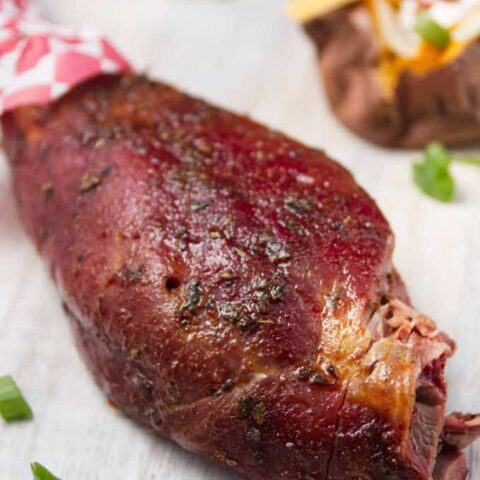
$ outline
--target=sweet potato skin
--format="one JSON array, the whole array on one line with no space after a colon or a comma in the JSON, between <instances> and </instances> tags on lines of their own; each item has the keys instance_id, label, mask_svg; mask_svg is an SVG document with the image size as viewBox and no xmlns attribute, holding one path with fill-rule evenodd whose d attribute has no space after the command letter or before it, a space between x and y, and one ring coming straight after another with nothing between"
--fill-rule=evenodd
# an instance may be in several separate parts
<instances>
[{"instance_id":1,"label":"sweet potato skin","mask_svg":"<svg viewBox=\"0 0 480 480\"><path fill-rule=\"evenodd\" d=\"M407 300L401 281L394 275L390 261L393 243L390 227L373 201L355 183L351 175L322 152L304 146L247 119L220 110L169 87L140 77L101 77L84 84L52 106L21 109L3 116L3 131L20 213L27 229L50 268L72 322L78 344L91 371L108 397L132 418L188 448L233 468L250 479L333 479L354 478L428 479L430 473L414 454L408 457L404 425L347 395L350 358L342 358L343 343L333 335L338 329L355 340L381 297L391 294ZM353 346L356 364L369 347L362 338ZM340 416L350 420L339 438ZM355 457L350 470L342 469L342 461Z\"/></svg>"},{"instance_id":2,"label":"sweet potato skin","mask_svg":"<svg viewBox=\"0 0 480 480\"><path fill-rule=\"evenodd\" d=\"M314 42L317 50L320 71L327 96L332 110L339 120L355 133L370 141L387 147L410 148L424 148L429 142L438 141L450 146L459 146L478 143L480 139L480 76L478 69L480 58L480 41L472 42L457 59L445 66L421 75L406 71L401 74L393 97L387 97L382 91L377 72L381 50L371 17L366 7L359 3L341 9L307 23L304 28Z\"/></svg>"}]
</instances>

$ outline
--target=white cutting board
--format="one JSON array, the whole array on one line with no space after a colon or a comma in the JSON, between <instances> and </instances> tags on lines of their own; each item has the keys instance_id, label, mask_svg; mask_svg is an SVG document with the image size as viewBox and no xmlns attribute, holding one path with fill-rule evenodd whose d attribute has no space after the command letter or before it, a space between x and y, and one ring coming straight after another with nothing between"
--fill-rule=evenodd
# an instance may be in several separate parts
<instances>
[{"instance_id":1,"label":"white cutting board","mask_svg":"<svg viewBox=\"0 0 480 480\"><path fill-rule=\"evenodd\" d=\"M410 164L416 157L416 153L393 153L373 147L354 137L336 122L329 113L319 88L313 48L296 25L282 14L283 0L37 0L39 8L48 18L67 25L92 27L108 34L141 70L236 111L248 114L312 145L325 148L331 155L353 171L357 179L375 198L391 222L397 236L396 263L407 283L415 305L431 316L458 341L459 351L448 367L450 390L449 408L480 411L480 169L459 166L455 171L460 186L456 202L449 206L436 203L418 192L410 179ZM5 162L0 157L0 374L11 372L21 386L35 413L34 421L7 425L0 421L0 480L30 480L29 462L36 460L46 465L63 480L220 480L233 479L233 475L137 427L109 406L88 375L76 352L58 297L42 264L30 245L18 221L12 199ZM468 452L472 480L480 479L480 443Z\"/></svg>"}]
</instances>

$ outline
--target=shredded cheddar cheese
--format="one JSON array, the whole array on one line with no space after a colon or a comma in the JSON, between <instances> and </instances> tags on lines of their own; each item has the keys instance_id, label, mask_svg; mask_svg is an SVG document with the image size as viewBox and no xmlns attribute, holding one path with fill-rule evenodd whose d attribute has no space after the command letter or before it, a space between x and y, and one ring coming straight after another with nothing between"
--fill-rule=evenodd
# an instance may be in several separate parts
<instances>
[{"instance_id":1,"label":"shredded cheddar cheese","mask_svg":"<svg viewBox=\"0 0 480 480\"><path fill-rule=\"evenodd\" d=\"M453 61L461 54L465 47L465 43L456 42L452 41L447 49L441 51L423 41L417 56L413 58L406 58L397 56L388 51L384 51L379 64L379 73L381 86L386 96L393 96L395 92L400 76L404 71L408 70L418 75L423 75L431 71L447 65Z\"/></svg>"},{"instance_id":2,"label":"shredded cheddar cheese","mask_svg":"<svg viewBox=\"0 0 480 480\"><path fill-rule=\"evenodd\" d=\"M468 42L456 40L452 40L446 48L442 50L424 41L419 42L419 47L416 54L412 56L403 56L394 51L388 43L383 35L375 0L364 0L367 7L373 19L376 30L381 43L382 52L380 61L378 66L379 80L384 93L388 97L394 96L402 71L409 71L418 75L423 75L431 71L442 67L449 64L457 58L467 46ZM387 0L397 10L400 2L396 0ZM450 29L454 31L455 26Z\"/></svg>"}]
</instances>

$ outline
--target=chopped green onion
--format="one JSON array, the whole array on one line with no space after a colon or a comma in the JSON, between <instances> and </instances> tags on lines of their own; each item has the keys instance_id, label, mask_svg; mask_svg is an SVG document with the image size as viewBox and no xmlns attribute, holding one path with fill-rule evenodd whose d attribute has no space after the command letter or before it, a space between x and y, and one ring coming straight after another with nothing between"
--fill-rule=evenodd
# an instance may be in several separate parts
<instances>
[{"instance_id":1,"label":"chopped green onion","mask_svg":"<svg viewBox=\"0 0 480 480\"><path fill-rule=\"evenodd\" d=\"M424 151L426 160L439 167L447 167L452 160L451 154L449 152L442 144L435 142L428 144Z\"/></svg>"},{"instance_id":2,"label":"chopped green onion","mask_svg":"<svg viewBox=\"0 0 480 480\"><path fill-rule=\"evenodd\" d=\"M31 469L34 476L34 480L60 480L59 478L54 475L43 466L40 464L36 462L32 463L31 464Z\"/></svg>"},{"instance_id":3,"label":"chopped green onion","mask_svg":"<svg viewBox=\"0 0 480 480\"><path fill-rule=\"evenodd\" d=\"M423 161L415 164L413 168L414 181L421 190L426 194L442 202L449 202L453 199L455 187L454 180L450 173L449 168L451 161L451 157L448 151L440 144L436 143L432 143L425 148Z\"/></svg>"},{"instance_id":4,"label":"chopped green onion","mask_svg":"<svg viewBox=\"0 0 480 480\"><path fill-rule=\"evenodd\" d=\"M428 12L423 12L417 16L414 29L426 42L440 49L444 49L449 43L451 38L449 31L433 19Z\"/></svg>"},{"instance_id":5,"label":"chopped green onion","mask_svg":"<svg viewBox=\"0 0 480 480\"><path fill-rule=\"evenodd\" d=\"M449 202L453 199L455 188L455 182L450 172L450 166L452 162L457 162L480 167L480 156L473 155L454 157L449 152L444 146L438 143L432 143L425 147L423 160L413 165L413 177L416 184L425 194L442 202Z\"/></svg>"},{"instance_id":6,"label":"chopped green onion","mask_svg":"<svg viewBox=\"0 0 480 480\"><path fill-rule=\"evenodd\" d=\"M473 156L456 157L455 160L456 161L460 163L466 164L474 166L480 167L480 158L479 156L475 156L471 155Z\"/></svg>"},{"instance_id":7,"label":"chopped green onion","mask_svg":"<svg viewBox=\"0 0 480 480\"><path fill-rule=\"evenodd\" d=\"M22 395L18 387L13 379L10 375L0 377L0 414L4 419L6 421L12 421L32 418L32 412L30 407Z\"/></svg>"}]
</instances>

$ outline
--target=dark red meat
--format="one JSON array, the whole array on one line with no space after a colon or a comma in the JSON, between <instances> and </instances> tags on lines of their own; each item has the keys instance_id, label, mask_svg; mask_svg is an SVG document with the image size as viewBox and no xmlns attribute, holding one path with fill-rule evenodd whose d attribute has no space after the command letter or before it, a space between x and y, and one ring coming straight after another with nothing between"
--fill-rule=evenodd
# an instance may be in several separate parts
<instances>
[{"instance_id":1,"label":"dark red meat","mask_svg":"<svg viewBox=\"0 0 480 480\"><path fill-rule=\"evenodd\" d=\"M428 319L409 307L406 292L391 263L393 239L389 226L373 201L356 185L350 174L320 151L309 148L242 117L225 112L164 85L138 77L105 77L88 82L52 106L21 109L3 117L3 127L19 208L25 224L58 284L84 357L97 380L110 399L134 419L188 448L229 466L250 479L431 479L443 423L446 391L442 369L454 346Z\"/></svg>"},{"instance_id":2,"label":"dark red meat","mask_svg":"<svg viewBox=\"0 0 480 480\"><path fill-rule=\"evenodd\" d=\"M468 472L465 457L458 449L449 448L440 453L434 468L433 477L434 480L463 480L466 476Z\"/></svg>"}]
</instances>

